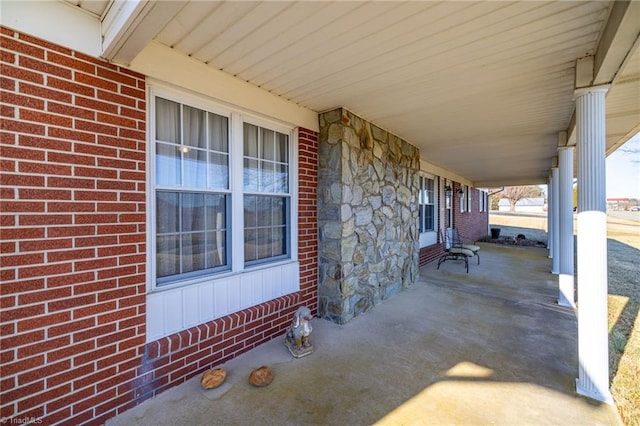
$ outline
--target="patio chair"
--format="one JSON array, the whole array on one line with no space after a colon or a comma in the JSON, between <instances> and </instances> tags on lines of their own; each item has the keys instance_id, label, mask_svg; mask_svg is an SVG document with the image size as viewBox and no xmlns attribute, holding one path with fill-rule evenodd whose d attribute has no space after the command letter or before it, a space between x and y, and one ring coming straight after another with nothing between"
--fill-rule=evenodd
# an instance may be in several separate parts
<instances>
[{"instance_id":1,"label":"patio chair","mask_svg":"<svg viewBox=\"0 0 640 426\"><path fill-rule=\"evenodd\" d=\"M441 242L443 247L444 253L438 261L437 269L439 270L441 264L448 260L463 260L465 264L466 272L469 273L468 260L469 258L475 256L475 253L471 250L458 246L453 245L450 236L449 232L444 233L440 231Z\"/></svg>"},{"instance_id":2,"label":"patio chair","mask_svg":"<svg viewBox=\"0 0 640 426\"><path fill-rule=\"evenodd\" d=\"M477 258L478 266L480 263L480 257L479 255L480 247L476 245L470 244L465 244L461 238L459 232L457 228L447 228L447 232L453 247L460 247L472 251Z\"/></svg>"}]
</instances>

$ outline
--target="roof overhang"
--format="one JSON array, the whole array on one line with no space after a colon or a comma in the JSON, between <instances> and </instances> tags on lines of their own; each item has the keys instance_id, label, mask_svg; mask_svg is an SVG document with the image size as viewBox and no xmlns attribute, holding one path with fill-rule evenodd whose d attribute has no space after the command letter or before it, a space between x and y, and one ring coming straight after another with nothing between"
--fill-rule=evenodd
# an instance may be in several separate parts
<instances>
[{"instance_id":1,"label":"roof overhang","mask_svg":"<svg viewBox=\"0 0 640 426\"><path fill-rule=\"evenodd\" d=\"M47 32L27 20L48 27L35 8L64 5L77 22L84 22L91 46L83 51L95 51L95 22L98 28L99 54L111 61L198 92L251 109L258 103L262 112L299 125L313 121L313 113L343 106L419 147L424 166L480 187L544 183L555 162L558 148L575 143L574 90L584 85L611 84L607 97L607 154L614 150L640 130L640 2L617 1L531 2L234 2L111 0L66 0L62 2L2 2L3 14L10 9L9 27L30 26L37 37ZM49 31L51 40L80 46L78 28L55 21ZM194 82L182 75L176 64L187 64L201 76ZM16 9L33 9L16 25ZM240 95L231 93L227 87L244 87ZM203 89L209 79L224 83ZM86 12L81 19L76 11ZM75 34L75 38L59 34Z\"/></svg>"}]
</instances>

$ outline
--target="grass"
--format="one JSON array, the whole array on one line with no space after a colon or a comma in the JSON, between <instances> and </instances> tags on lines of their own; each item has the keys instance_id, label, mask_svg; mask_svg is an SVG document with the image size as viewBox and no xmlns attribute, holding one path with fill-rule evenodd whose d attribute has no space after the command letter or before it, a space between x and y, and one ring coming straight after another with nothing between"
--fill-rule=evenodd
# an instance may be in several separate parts
<instances>
[{"instance_id":1,"label":"grass","mask_svg":"<svg viewBox=\"0 0 640 426\"><path fill-rule=\"evenodd\" d=\"M608 304L609 350L611 390L619 413L626 426L640 426L640 284L638 280L640 273L640 214L637 221L609 216L607 221L608 243ZM546 214L492 214L490 216L491 226L502 227L501 237L505 234L512 237L523 232L528 238L536 240L546 240Z\"/></svg>"}]
</instances>

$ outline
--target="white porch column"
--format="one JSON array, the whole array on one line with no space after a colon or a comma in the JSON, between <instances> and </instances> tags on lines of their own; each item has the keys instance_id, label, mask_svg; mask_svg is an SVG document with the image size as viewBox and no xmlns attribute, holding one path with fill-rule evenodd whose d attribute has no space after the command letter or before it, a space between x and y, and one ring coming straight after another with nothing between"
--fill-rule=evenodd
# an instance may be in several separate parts
<instances>
[{"instance_id":1,"label":"white porch column","mask_svg":"<svg viewBox=\"0 0 640 426\"><path fill-rule=\"evenodd\" d=\"M559 296L558 303L563 306L575 307L574 286L574 256L573 215L573 147L559 148L559 177L558 182L559 190L558 194L559 228Z\"/></svg>"},{"instance_id":2,"label":"white porch column","mask_svg":"<svg viewBox=\"0 0 640 426\"><path fill-rule=\"evenodd\" d=\"M547 181L547 245L546 245L548 252L548 258L552 258L552 232L551 228L552 214L552 185L551 174L549 174Z\"/></svg>"},{"instance_id":3,"label":"white porch column","mask_svg":"<svg viewBox=\"0 0 640 426\"><path fill-rule=\"evenodd\" d=\"M607 320L607 236L606 221L605 110L605 96L609 85L576 90L576 127L578 162L578 201L577 274L579 299L578 304L578 340L579 374L577 381L577 393L600 401L609 403L613 402L609 387L608 333Z\"/></svg>"},{"instance_id":4,"label":"white porch column","mask_svg":"<svg viewBox=\"0 0 640 426\"><path fill-rule=\"evenodd\" d=\"M551 186L550 190L551 208L551 220L549 225L551 242L552 270L552 274L559 274L560 249L559 236L559 171L557 167L553 167L551 170Z\"/></svg>"}]
</instances>

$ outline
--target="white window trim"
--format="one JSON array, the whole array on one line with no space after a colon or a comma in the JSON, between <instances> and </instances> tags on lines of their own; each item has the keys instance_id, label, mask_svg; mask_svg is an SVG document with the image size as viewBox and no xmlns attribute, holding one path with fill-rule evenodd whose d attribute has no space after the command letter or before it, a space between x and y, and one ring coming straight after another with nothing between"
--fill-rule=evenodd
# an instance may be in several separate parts
<instances>
[{"instance_id":1,"label":"white window trim","mask_svg":"<svg viewBox=\"0 0 640 426\"><path fill-rule=\"evenodd\" d=\"M213 100L157 82L148 83L147 98L148 111L147 130L147 188L146 192L147 210L147 343L168 335L299 290L300 285L298 250L298 133L296 129L285 123L218 103ZM229 118L229 150L230 160L229 193L233 194L231 204L231 269L211 275L196 277L157 287L155 275L155 142L153 138L155 131L155 100L157 96L206 110ZM244 246L242 236L244 232L242 196L243 192L243 125L244 121L289 135L290 141L289 157L290 173L289 197L290 201L290 258L249 266L244 265Z\"/></svg>"},{"instance_id":2,"label":"white window trim","mask_svg":"<svg viewBox=\"0 0 640 426\"><path fill-rule=\"evenodd\" d=\"M425 173L420 173L420 177L425 177L433 180L433 187L434 209L433 213L434 217L434 229L430 231L421 232L419 235L419 247L421 248L429 246L437 243L437 237L439 226L438 202L439 198L440 190L439 179L435 176L431 174ZM419 199L418 202L419 205Z\"/></svg>"},{"instance_id":3,"label":"white window trim","mask_svg":"<svg viewBox=\"0 0 640 426\"><path fill-rule=\"evenodd\" d=\"M471 212L472 211L471 207L472 203L472 196L471 198L472 193L472 189L470 186L466 185L465 188L465 197L467 206L466 210L467 212Z\"/></svg>"},{"instance_id":4,"label":"white window trim","mask_svg":"<svg viewBox=\"0 0 640 426\"><path fill-rule=\"evenodd\" d=\"M488 198L487 193L483 190L478 190L479 198L479 202L478 204L479 208L479 212L486 212L487 210Z\"/></svg>"}]
</instances>

